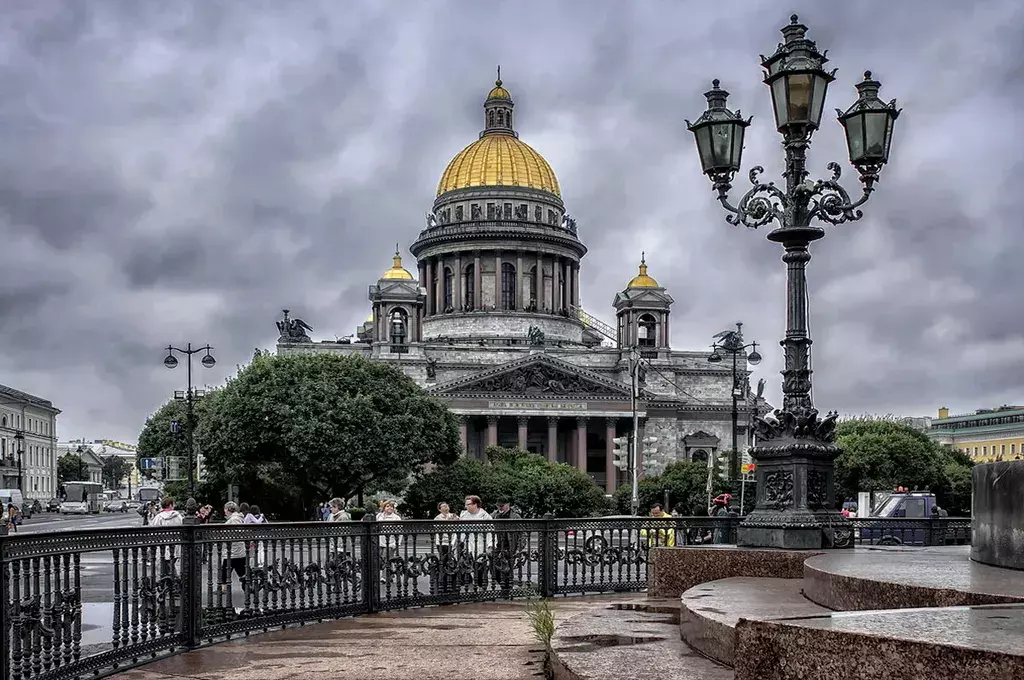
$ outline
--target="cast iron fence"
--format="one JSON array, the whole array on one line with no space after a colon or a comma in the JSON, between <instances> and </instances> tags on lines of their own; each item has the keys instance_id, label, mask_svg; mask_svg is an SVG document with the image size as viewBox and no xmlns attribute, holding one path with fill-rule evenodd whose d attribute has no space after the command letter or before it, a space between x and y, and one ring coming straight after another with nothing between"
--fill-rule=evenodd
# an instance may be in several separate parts
<instances>
[{"instance_id":1,"label":"cast iron fence","mask_svg":"<svg viewBox=\"0 0 1024 680\"><path fill-rule=\"evenodd\" d=\"M885 518L867 517L865 518L850 518L854 526L854 543L858 545L887 545L934 546L971 544L971 518L958 517L922 518Z\"/></svg>"},{"instance_id":2,"label":"cast iron fence","mask_svg":"<svg viewBox=\"0 0 1024 680\"><path fill-rule=\"evenodd\" d=\"M428 521L198 525L147 527L0 536L0 680L60 680L102 677L165 656L257 631L394 609L454 603L645 590L650 546L734 543L739 517L689 517L685 518L615 518L438 522Z\"/></svg>"}]
</instances>

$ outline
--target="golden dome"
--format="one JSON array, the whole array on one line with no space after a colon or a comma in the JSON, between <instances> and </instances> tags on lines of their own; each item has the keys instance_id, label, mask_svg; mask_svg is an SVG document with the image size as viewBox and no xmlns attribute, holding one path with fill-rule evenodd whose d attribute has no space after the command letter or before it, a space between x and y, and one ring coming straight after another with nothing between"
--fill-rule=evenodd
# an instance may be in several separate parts
<instances>
[{"instance_id":1,"label":"golden dome","mask_svg":"<svg viewBox=\"0 0 1024 680\"><path fill-rule=\"evenodd\" d=\"M488 94L487 100L494 99L511 100L511 95L502 85L502 80L497 80L494 88L492 88Z\"/></svg>"},{"instance_id":2,"label":"golden dome","mask_svg":"<svg viewBox=\"0 0 1024 680\"><path fill-rule=\"evenodd\" d=\"M655 279L648 275L648 268L645 261L645 256L643 253L639 269L639 273L628 283L627 288L656 288L660 286Z\"/></svg>"},{"instance_id":3,"label":"golden dome","mask_svg":"<svg viewBox=\"0 0 1024 680\"><path fill-rule=\"evenodd\" d=\"M545 159L531 147L511 134L488 134L469 145L456 155L448 165L438 185L437 196L449 191L470 187L501 186L527 187L551 193L560 197L560 188L555 174Z\"/></svg>"},{"instance_id":4,"label":"golden dome","mask_svg":"<svg viewBox=\"0 0 1024 680\"><path fill-rule=\"evenodd\" d=\"M393 259L393 266L382 275L381 280L413 280L414 278L412 274L402 266L402 260L397 243L396 243L396 250ZM370 319L372 322L372 314Z\"/></svg>"}]
</instances>

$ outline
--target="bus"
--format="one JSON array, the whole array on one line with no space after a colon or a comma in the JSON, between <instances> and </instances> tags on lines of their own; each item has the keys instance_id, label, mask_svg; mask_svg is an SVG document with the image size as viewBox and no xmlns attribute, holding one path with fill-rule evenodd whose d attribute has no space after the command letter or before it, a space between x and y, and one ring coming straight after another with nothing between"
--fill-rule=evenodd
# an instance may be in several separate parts
<instances>
[{"instance_id":1,"label":"bus","mask_svg":"<svg viewBox=\"0 0 1024 680\"><path fill-rule=\"evenodd\" d=\"M137 499L142 505L152 501L159 503L161 496L161 489L154 487L142 487L138 489L137 495Z\"/></svg>"},{"instance_id":2,"label":"bus","mask_svg":"<svg viewBox=\"0 0 1024 680\"><path fill-rule=\"evenodd\" d=\"M62 515L73 514L98 514L102 511L104 500L104 490L100 483L75 481L64 483L65 499L61 505L60 511Z\"/></svg>"}]
</instances>

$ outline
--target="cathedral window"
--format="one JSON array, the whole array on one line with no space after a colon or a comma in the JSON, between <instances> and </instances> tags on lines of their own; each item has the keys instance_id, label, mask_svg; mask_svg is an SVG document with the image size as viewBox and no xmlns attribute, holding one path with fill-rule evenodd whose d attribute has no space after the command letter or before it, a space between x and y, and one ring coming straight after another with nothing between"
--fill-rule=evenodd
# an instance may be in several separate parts
<instances>
[{"instance_id":1,"label":"cathedral window","mask_svg":"<svg viewBox=\"0 0 1024 680\"><path fill-rule=\"evenodd\" d=\"M538 303L538 283L537 279L538 269L535 265L530 270L527 280L528 286L528 293L527 302L529 309L536 310Z\"/></svg>"},{"instance_id":2,"label":"cathedral window","mask_svg":"<svg viewBox=\"0 0 1024 680\"><path fill-rule=\"evenodd\" d=\"M656 331L657 323L654 317L648 314L643 314L638 320L638 345L646 347L652 347L656 346Z\"/></svg>"},{"instance_id":3,"label":"cathedral window","mask_svg":"<svg viewBox=\"0 0 1024 680\"><path fill-rule=\"evenodd\" d=\"M488 112L488 127L493 127L495 124L495 113L493 110Z\"/></svg>"},{"instance_id":4,"label":"cathedral window","mask_svg":"<svg viewBox=\"0 0 1024 680\"><path fill-rule=\"evenodd\" d=\"M487 219L492 220L496 219L497 208L496 204L492 203L487 203Z\"/></svg>"},{"instance_id":5,"label":"cathedral window","mask_svg":"<svg viewBox=\"0 0 1024 680\"><path fill-rule=\"evenodd\" d=\"M455 221L459 222L463 221L464 209L462 205L455 206Z\"/></svg>"},{"instance_id":6,"label":"cathedral window","mask_svg":"<svg viewBox=\"0 0 1024 680\"><path fill-rule=\"evenodd\" d=\"M504 126L505 122L504 121L504 111L503 111L499 109L497 112L497 124L500 126Z\"/></svg>"},{"instance_id":7,"label":"cathedral window","mask_svg":"<svg viewBox=\"0 0 1024 680\"><path fill-rule=\"evenodd\" d=\"M402 346L406 345L407 337L407 316L404 310L400 309L394 309L389 316L390 332L390 344L393 346Z\"/></svg>"},{"instance_id":8,"label":"cathedral window","mask_svg":"<svg viewBox=\"0 0 1024 680\"><path fill-rule=\"evenodd\" d=\"M516 307L516 273L515 266L510 263L502 263L501 274L501 308L505 310L514 310Z\"/></svg>"},{"instance_id":9,"label":"cathedral window","mask_svg":"<svg viewBox=\"0 0 1024 680\"><path fill-rule=\"evenodd\" d=\"M447 313L454 311L454 278L452 269L447 266L444 270L443 293L444 312Z\"/></svg>"},{"instance_id":10,"label":"cathedral window","mask_svg":"<svg viewBox=\"0 0 1024 680\"><path fill-rule=\"evenodd\" d=\"M540 223L542 220L542 209L540 206L536 206L534 212L535 222Z\"/></svg>"},{"instance_id":11,"label":"cathedral window","mask_svg":"<svg viewBox=\"0 0 1024 680\"><path fill-rule=\"evenodd\" d=\"M465 269L465 284L463 287L464 292L463 309L468 311L474 309L475 293L475 265L469 264Z\"/></svg>"},{"instance_id":12,"label":"cathedral window","mask_svg":"<svg viewBox=\"0 0 1024 680\"><path fill-rule=\"evenodd\" d=\"M504 203L503 208L503 217L507 220L511 220L513 216L513 208L512 203Z\"/></svg>"}]
</instances>

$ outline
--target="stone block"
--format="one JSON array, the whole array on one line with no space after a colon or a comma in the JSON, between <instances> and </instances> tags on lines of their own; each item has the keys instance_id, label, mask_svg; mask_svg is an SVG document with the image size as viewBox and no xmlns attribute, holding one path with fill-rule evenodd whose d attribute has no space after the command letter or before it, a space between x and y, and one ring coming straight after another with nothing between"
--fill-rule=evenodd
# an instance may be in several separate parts
<instances>
[{"instance_id":1,"label":"stone block","mask_svg":"<svg viewBox=\"0 0 1024 680\"><path fill-rule=\"evenodd\" d=\"M659 547L650 549L651 568L649 577L648 596L658 598L679 597L689 589L706 582L733 577L762 577L799 579L804 575L803 564L805 560L821 553L814 552L745 548L731 546L716 547Z\"/></svg>"},{"instance_id":2,"label":"stone block","mask_svg":"<svg viewBox=\"0 0 1024 680\"><path fill-rule=\"evenodd\" d=\"M991 565L1016 569L1024 569L1024 461L1006 461L975 465L972 474L973 497L971 558L976 561Z\"/></svg>"}]
</instances>

